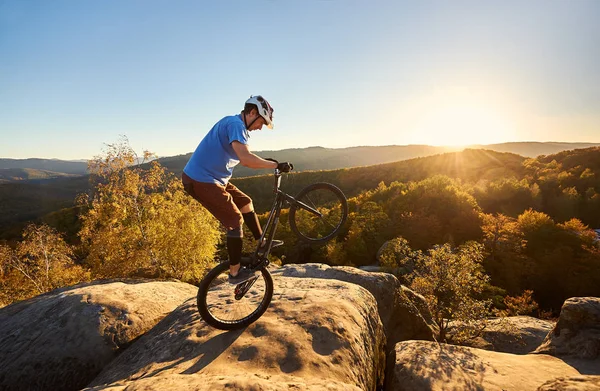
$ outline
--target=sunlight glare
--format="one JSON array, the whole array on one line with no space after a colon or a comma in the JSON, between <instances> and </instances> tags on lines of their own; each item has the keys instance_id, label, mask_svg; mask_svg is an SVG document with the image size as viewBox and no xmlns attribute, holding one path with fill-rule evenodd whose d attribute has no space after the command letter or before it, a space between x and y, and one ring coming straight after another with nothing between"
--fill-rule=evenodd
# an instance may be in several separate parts
<instances>
[{"instance_id":1,"label":"sunlight glare","mask_svg":"<svg viewBox=\"0 0 600 391\"><path fill-rule=\"evenodd\" d=\"M493 111L477 105L451 105L427 111L423 119L415 125L414 131L425 144L440 146L464 146L476 144L490 144L506 142L514 139L515 135L514 125L508 120Z\"/></svg>"}]
</instances>

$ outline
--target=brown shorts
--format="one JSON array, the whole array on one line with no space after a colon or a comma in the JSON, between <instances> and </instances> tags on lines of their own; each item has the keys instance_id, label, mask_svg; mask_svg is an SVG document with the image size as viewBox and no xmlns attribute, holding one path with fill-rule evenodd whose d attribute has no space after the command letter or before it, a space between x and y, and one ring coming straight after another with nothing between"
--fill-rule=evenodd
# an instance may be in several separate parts
<instances>
[{"instance_id":1,"label":"brown shorts","mask_svg":"<svg viewBox=\"0 0 600 391\"><path fill-rule=\"evenodd\" d=\"M240 209L252 202L251 198L238 189L237 187L230 183L225 186L217 184L197 182L184 173L182 175L182 181L185 191L191 196L199 202L229 230L242 226L243 222L243 217Z\"/></svg>"}]
</instances>

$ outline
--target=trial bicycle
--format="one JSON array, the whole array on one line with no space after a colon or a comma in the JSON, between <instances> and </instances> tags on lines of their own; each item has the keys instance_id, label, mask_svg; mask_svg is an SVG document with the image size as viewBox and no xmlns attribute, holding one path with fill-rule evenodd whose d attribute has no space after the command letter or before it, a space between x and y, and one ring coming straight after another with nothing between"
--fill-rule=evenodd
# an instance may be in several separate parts
<instances>
[{"instance_id":1,"label":"trial bicycle","mask_svg":"<svg viewBox=\"0 0 600 391\"><path fill-rule=\"evenodd\" d=\"M280 190L282 172L275 168L274 177L274 188L275 198L261 237L253 254L243 260L242 264L251 270L258 272L253 278L234 286L228 283L229 261L220 263L207 274L200 283L197 298L198 309L202 318L211 326L224 330L231 330L245 327L259 319L269 306L273 293L273 279L268 269L269 261L268 257L271 250L282 207L289 204L289 222L291 230L301 241L312 244L323 244L332 239L341 231L348 217L348 207L346 198L342 191L333 184L322 182L311 184L300 191L296 198Z\"/></svg>"}]
</instances>

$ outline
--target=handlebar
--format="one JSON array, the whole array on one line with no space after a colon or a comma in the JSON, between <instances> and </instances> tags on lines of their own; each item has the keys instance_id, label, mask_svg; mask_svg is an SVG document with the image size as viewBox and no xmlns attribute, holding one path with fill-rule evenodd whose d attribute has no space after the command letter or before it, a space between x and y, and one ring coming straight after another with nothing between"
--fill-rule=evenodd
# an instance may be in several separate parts
<instances>
[{"instance_id":1,"label":"handlebar","mask_svg":"<svg viewBox=\"0 0 600 391\"><path fill-rule=\"evenodd\" d=\"M294 169L293 164L291 163L287 163L289 170L285 171L278 169L280 168L275 168L274 171L275 182L274 187L274 193L277 193L279 190L281 179L281 175L284 173L288 173Z\"/></svg>"}]
</instances>

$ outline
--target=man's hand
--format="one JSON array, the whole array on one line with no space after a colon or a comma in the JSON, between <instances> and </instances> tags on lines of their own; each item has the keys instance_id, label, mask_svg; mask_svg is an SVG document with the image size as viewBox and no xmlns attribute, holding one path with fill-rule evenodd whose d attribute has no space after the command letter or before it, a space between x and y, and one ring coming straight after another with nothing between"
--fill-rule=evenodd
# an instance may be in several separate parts
<instances>
[{"instance_id":1,"label":"man's hand","mask_svg":"<svg viewBox=\"0 0 600 391\"><path fill-rule=\"evenodd\" d=\"M293 170L294 167L292 163L288 162L279 162L275 159L271 158L265 158L265 160L271 161L277 163L277 169L282 172L286 172L286 173Z\"/></svg>"},{"instance_id":2,"label":"man's hand","mask_svg":"<svg viewBox=\"0 0 600 391\"><path fill-rule=\"evenodd\" d=\"M282 163L278 163L278 165L277 169L282 172L287 172L285 173L292 171L293 169L294 168L292 163L288 162L280 162Z\"/></svg>"}]
</instances>

